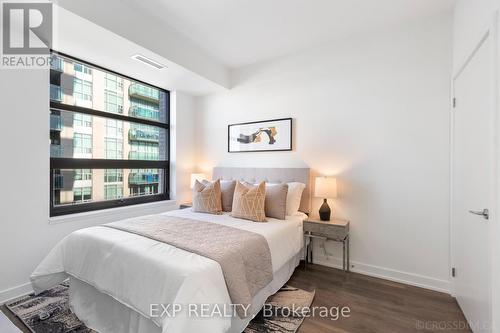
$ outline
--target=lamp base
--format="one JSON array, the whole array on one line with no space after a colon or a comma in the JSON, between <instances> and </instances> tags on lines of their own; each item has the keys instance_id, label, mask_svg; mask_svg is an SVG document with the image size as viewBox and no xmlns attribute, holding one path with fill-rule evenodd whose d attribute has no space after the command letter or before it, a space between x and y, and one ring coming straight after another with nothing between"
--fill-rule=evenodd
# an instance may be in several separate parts
<instances>
[{"instance_id":1,"label":"lamp base","mask_svg":"<svg viewBox=\"0 0 500 333\"><path fill-rule=\"evenodd\" d=\"M327 202L327 199L324 199L324 201L319 210L320 220L325 221L329 221L331 216L331 210Z\"/></svg>"}]
</instances>

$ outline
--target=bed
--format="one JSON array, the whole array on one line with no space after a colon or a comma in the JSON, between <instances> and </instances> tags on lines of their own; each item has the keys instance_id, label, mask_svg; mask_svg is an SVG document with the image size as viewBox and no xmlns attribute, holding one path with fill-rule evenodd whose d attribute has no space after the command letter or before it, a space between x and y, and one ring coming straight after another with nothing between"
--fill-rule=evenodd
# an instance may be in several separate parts
<instances>
[{"instance_id":1,"label":"bed","mask_svg":"<svg viewBox=\"0 0 500 333\"><path fill-rule=\"evenodd\" d=\"M257 168L214 168L213 179L242 180L254 183L259 181L278 182L301 182L307 185L301 199L300 212L283 220L269 219L267 223L260 223L234 218L227 213L220 215L197 213L189 209L177 210L155 215L155 218L169 217L186 218L240 229L262 235L268 243L271 256L273 276L271 281L252 298L248 316L243 318L232 311L231 300L219 262L140 235L102 226L83 229L70 234L57 245L34 271L31 278L35 291L43 291L70 277L70 306L75 313L88 327L100 332L158 333L165 332L242 332L253 317L259 312L267 298L279 290L291 277L301 258L303 243L302 223L310 209L309 169L303 168L286 169L282 168L263 169ZM217 313L203 312L203 304L219 305ZM188 304L197 304L192 313L186 310ZM172 304L180 305L183 309L177 313Z\"/></svg>"}]
</instances>

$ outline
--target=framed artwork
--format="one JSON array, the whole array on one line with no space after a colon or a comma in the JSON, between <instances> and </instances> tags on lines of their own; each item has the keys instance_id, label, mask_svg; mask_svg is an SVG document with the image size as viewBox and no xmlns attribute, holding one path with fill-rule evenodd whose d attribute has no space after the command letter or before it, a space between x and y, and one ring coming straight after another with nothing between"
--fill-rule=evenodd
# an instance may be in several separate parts
<instances>
[{"instance_id":1,"label":"framed artwork","mask_svg":"<svg viewBox=\"0 0 500 333\"><path fill-rule=\"evenodd\" d=\"M228 152L232 153L239 152L256 152L279 151L288 151L292 150L292 118L279 119L242 123L228 125Z\"/></svg>"}]
</instances>

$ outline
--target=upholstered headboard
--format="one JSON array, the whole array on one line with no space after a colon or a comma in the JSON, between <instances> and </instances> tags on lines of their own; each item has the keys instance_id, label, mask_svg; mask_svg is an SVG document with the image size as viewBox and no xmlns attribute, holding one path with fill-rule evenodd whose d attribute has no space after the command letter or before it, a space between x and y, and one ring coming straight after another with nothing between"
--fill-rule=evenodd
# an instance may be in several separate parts
<instances>
[{"instance_id":1,"label":"upholstered headboard","mask_svg":"<svg viewBox=\"0 0 500 333\"><path fill-rule=\"evenodd\" d=\"M300 182L306 184L306 187L303 193L301 201L300 210L305 213L309 213L311 208L311 195L310 172L310 168L252 168L218 167L213 168L213 175L212 179L235 180L253 183L264 181L272 183L291 182Z\"/></svg>"}]
</instances>

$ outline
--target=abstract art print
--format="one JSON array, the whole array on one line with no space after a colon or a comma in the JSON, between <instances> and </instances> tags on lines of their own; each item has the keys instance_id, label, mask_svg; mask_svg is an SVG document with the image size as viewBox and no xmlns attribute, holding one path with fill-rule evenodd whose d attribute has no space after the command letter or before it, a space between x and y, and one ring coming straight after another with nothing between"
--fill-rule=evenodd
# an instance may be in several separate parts
<instances>
[{"instance_id":1,"label":"abstract art print","mask_svg":"<svg viewBox=\"0 0 500 333\"><path fill-rule=\"evenodd\" d=\"M228 125L228 152L254 152L277 151L288 151L292 150L292 118L278 119L244 123L234 124Z\"/></svg>"}]
</instances>

